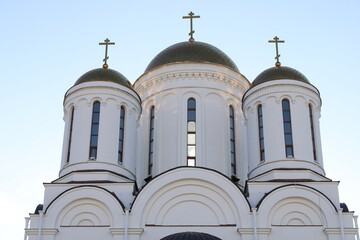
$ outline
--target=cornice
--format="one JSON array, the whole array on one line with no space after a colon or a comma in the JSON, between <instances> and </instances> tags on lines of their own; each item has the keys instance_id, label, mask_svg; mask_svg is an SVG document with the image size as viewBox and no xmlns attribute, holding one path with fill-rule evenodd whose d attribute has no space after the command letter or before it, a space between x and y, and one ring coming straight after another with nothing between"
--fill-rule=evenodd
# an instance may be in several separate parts
<instances>
[{"instance_id":1,"label":"cornice","mask_svg":"<svg viewBox=\"0 0 360 240\"><path fill-rule=\"evenodd\" d=\"M250 235L254 234L254 228L238 228L237 231L240 235ZM266 235L270 234L271 230L271 228L257 228L256 231L257 229L257 234L262 234Z\"/></svg>"},{"instance_id":2,"label":"cornice","mask_svg":"<svg viewBox=\"0 0 360 240\"><path fill-rule=\"evenodd\" d=\"M142 228L128 228L127 231L128 234L131 235L141 235L144 231L144 229ZM111 228L109 229L112 235L125 235L125 228Z\"/></svg>"},{"instance_id":3,"label":"cornice","mask_svg":"<svg viewBox=\"0 0 360 240\"><path fill-rule=\"evenodd\" d=\"M326 228L322 231L328 235L337 235L341 234L341 228ZM358 230L358 228L344 228L344 232L345 234L349 234L353 235L357 234Z\"/></svg>"},{"instance_id":4,"label":"cornice","mask_svg":"<svg viewBox=\"0 0 360 240\"><path fill-rule=\"evenodd\" d=\"M181 72L169 72L161 74L156 75L145 80L138 85L135 89L140 95L145 91L152 88L157 88L160 86L170 82L191 80L200 81L206 81L214 83L219 83L231 87L231 89L235 89L239 90L243 94L250 87L245 85L245 79L243 84L241 81L234 78L226 74L222 73L215 72L209 71L183 71Z\"/></svg>"},{"instance_id":5,"label":"cornice","mask_svg":"<svg viewBox=\"0 0 360 240\"><path fill-rule=\"evenodd\" d=\"M55 235L59 232L57 228L45 228L41 229L41 235ZM29 236L31 236L38 235L39 231L37 228L33 228L29 229L25 229L26 234Z\"/></svg>"},{"instance_id":6,"label":"cornice","mask_svg":"<svg viewBox=\"0 0 360 240\"><path fill-rule=\"evenodd\" d=\"M137 98L133 95L123 90L111 87L102 87L91 86L84 88L78 89L70 93L65 97L64 102L64 108L67 109L69 104L74 103L75 107L77 104L74 99L83 97L87 99L88 99L88 95L97 95L97 98L99 98L106 101L109 98L103 99L99 95L99 94L103 94L112 96L116 98L123 98L128 101L134 104L134 105L140 113L141 109L140 108L140 99Z\"/></svg>"},{"instance_id":7,"label":"cornice","mask_svg":"<svg viewBox=\"0 0 360 240\"><path fill-rule=\"evenodd\" d=\"M107 162L100 161L94 160L88 160L86 161L69 164L64 165L59 172L59 176L60 176L57 180L62 178L66 175L71 173L72 172L77 172L79 173L81 171L77 170L71 171L71 168L81 165L85 165L91 166L90 168L83 168L84 171L82 172L89 172L94 171L92 172L100 171L104 171L113 172L117 174L116 170L112 170L110 171L106 169L97 167L93 168L91 167L93 166L102 165L113 167L119 171L124 171L131 175L134 179L135 177L135 175L129 170L124 166ZM65 171L69 169L70 167L70 171L64 174L62 173ZM118 174L121 175L123 174Z\"/></svg>"},{"instance_id":8,"label":"cornice","mask_svg":"<svg viewBox=\"0 0 360 240\"><path fill-rule=\"evenodd\" d=\"M294 93L300 94L309 98L316 99L319 106L320 106L321 102L320 96L312 90L303 86L296 85L290 84L278 84L276 85L268 86L257 90L244 97L244 106L249 104L256 99L266 96L271 95L279 99L283 96L286 95L290 95Z\"/></svg>"}]
</instances>

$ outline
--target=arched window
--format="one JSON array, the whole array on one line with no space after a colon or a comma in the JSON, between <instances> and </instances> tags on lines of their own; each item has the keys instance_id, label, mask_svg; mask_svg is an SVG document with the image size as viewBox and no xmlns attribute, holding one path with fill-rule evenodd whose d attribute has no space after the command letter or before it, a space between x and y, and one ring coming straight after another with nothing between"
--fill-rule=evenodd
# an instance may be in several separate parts
<instances>
[{"instance_id":1,"label":"arched window","mask_svg":"<svg viewBox=\"0 0 360 240\"><path fill-rule=\"evenodd\" d=\"M196 166L196 103L195 99L191 98L188 100L187 109L187 166Z\"/></svg>"},{"instance_id":2,"label":"arched window","mask_svg":"<svg viewBox=\"0 0 360 240\"><path fill-rule=\"evenodd\" d=\"M314 129L314 128L313 111L312 106L313 105L309 104L309 114L310 122L311 136L312 140L313 154L314 160L317 161L316 152L315 136Z\"/></svg>"},{"instance_id":3,"label":"arched window","mask_svg":"<svg viewBox=\"0 0 360 240\"><path fill-rule=\"evenodd\" d=\"M152 174L152 170L154 157L154 106L152 106L150 110L150 115L149 140L149 150L148 167L148 174L150 175Z\"/></svg>"},{"instance_id":4,"label":"arched window","mask_svg":"<svg viewBox=\"0 0 360 240\"><path fill-rule=\"evenodd\" d=\"M123 153L124 135L124 130L125 112L125 108L122 106L121 105L120 112L120 117L119 132L118 149L118 163L121 164L123 163Z\"/></svg>"},{"instance_id":5,"label":"arched window","mask_svg":"<svg viewBox=\"0 0 360 240\"><path fill-rule=\"evenodd\" d=\"M66 162L68 163L70 159L71 146L72 138L73 125L74 113L74 108L73 106L71 110L70 123L69 136L68 141L68 145L67 158Z\"/></svg>"},{"instance_id":6,"label":"arched window","mask_svg":"<svg viewBox=\"0 0 360 240\"><path fill-rule=\"evenodd\" d=\"M98 138L99 128L100 110L100 103L101 102L97 101L93 103L92 119L91 128L90 147L89 159L96 159L97 155Z\"/></svg>"},{"instance_id":7,"label":"arched window","mask_svg":"<svg viewBox=\"0 0 360 240\"><path fill-rule=\"evenodd\" d=\"M230 157L231 169L231 173L232 175L236 175L236 163L235 144L235 125L234 110L232 106L230 106L229 109L230 128Z\"/></svg>"},{"instance_id":8,"label":"arched window","mask_svg":"<svg viewBox=\"0 0 360 240\"><path fill-rule=\"evenodd\" d=\"M257 109L258 117L258 123L259 141L260 157L260 161L265 161L265 152L264 139L263 122L263 114L262 105L259 105Z\"/></svg>"},{"instance_id":9,"label":"arched window","mask_svg":"<svg viewBox=\"0 0 360 240\"><path fill-rule=\"evenodd\" d=\"M287 158L292 157L294 157L293 141L292 136L292 127L291 120L290 105L289 100L285 99L282 101L283 121L284 132L285 146L285 150L286 156Z\"/></svg>"}]
</instances>

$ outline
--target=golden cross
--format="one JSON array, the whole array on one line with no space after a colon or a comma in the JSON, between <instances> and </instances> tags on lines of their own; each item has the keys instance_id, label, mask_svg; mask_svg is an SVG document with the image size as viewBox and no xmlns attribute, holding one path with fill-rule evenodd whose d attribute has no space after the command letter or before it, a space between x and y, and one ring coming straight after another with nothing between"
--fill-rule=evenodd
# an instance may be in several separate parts
<instances>
[{"instance_id":1,"label":"golden cross","mask_svg":"<svg viewBox=\"0 0 360 240\"><path fill-rule=\"evenodd\" d=\"M113 42L109 42L111 41L107 38L108 39L105 39L103 43L99 43L99 45L106 45L105 52L105 58L103 60L104 62L103 67L104 69L108 68L107 61L109 59L108 52L108 45L115 45L115 43Z\"/></svg>"},{"instance_id":2,"label":"golden cross","mask_svg":"<svg viewBox=\"0 0 360 240\"><path fill-rule=\"evenodd\" d=\"M278 52L278 43L285 43L285 41L281 40L279 40L279 39L276 35L273 39L275 40L270 40L267 42L271 43L275 43L276 47L276 56L275 58L277 61L275 64L276 67L280 67L281 65L280 61L279 63L280 54Z\"/></svg>"},{"instance_id":3,"label":"golden cross","mask_svg":"<svg viewBox=\"0 0 360 240\"><path fill-rule=\"evenodd\" d=\"M194 16L194 13L192 11L187 15L189 16L183 16L183 19L190 19L190 31L189 35L190 37L189 41L192 42L196 41L195 40L193 37L193 35L195 31L193 29L193 18L200 18L200 16Z\"/></svg>"}]
</instances>

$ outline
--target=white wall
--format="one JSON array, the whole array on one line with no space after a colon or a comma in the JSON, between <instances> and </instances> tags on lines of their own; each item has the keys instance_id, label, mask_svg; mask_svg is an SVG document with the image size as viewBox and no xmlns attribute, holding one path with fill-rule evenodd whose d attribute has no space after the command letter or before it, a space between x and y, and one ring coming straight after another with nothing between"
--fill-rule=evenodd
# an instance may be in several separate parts
<instances>
[{"instance_id":1,"label":"white wall","mask_svg":"<svg viewBox=\"0 0 360 240\"><path fill-rule=\"evenodd\" d=\"M118 84L107 82L86 82L73 87L68 91L64 101L65 123L65 130L63 148L62 164L60 172L60 177L73 171L79 170L102 169L112 171L124 175L129 178L134 178L135 172L136 136L137 121L138 117L141 112L140 104L140 100L133 90ZM100 102L100 118L98 138L97 158L94 160L89 160L89 155L92 113L93 104L96 100ZM123 153L123 164L118 164L118 141L119 135L120 113L121 105L125 108L124 148ZM68 163L66 162L69 139L70 125L70 115L72 107L75 107L73 125L70 159Z\"/></svg>"},{"instance_id":2,"label":"white wall","mask_svg":"<svg viewBox=\"0 0 360 240\"><path fill-rule=\"evenodd\" d=\"M317 134L315 140L317 148L317 161L314 160L310 126L309 109L308 107L309 103L313 104L314 114L313 116L315 133L319 132L319 115L317 112L321 106L321 101L317 89L308 84L293 80L277 80L264 83L254 87L247 92L244 98L244 108L248 133L249 171L249 177L251 178L275 168L307 168L324 175L324 171L322 165L322 160L320 138ZM288 99L290 104L294 157L286 157L283 125L282 104L282 99ZM260 162L258 118L257 109L260 103L263 107L265 154L265 161Z\"/></svg>"},{"instance_id":3,"label":"white wall","mask_svg":"<svg viewBox=\"0 0 360 240\"><path fill-rule=\"evenodd\" d=\"M174 167L187 165L187 100L193 97L196 101L196 166L214 169L230 177L229 106L233 105L235 111L236 127L237 133L236 142L245 142L245 135L242 118L241 97L249 87L249 82L239 73L225 67L213 64L191 63L188 64L170 64L165 67L158 68L141 76L134 84L134 88L141 97L143 110L138 131L138 138L141 142L138 157L139 170L137 172L139 181L143 183L143 179L147 177L149 134L149 111L151 106L155 106L155 155L153 169L153 177ZM245 159L246 154L241 145L237 143L237 158L238 176L243 182L246 176L244 169L247 165Z\"/></svg>"}]
</instances>

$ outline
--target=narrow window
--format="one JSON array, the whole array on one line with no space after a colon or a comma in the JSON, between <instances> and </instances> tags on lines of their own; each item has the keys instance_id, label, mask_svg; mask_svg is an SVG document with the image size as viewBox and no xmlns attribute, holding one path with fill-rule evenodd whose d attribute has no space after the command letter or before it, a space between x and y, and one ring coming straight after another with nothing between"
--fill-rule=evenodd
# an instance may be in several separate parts
<instances>
[{"instance_id":1,"label":"narrow window","mask_svg":"<svg viewBox=\"0 0 360 240\"><path fill-rule=\"evenodd\" d=\"M92 118L91 128L90 147L90 151L89 158L92 159L96 159L97 155L98 138L99 128L100 110L100 102L96 101L93 105Z\"/></svg>"},{"instance_id":2,"label":"narrow window","mask_svg":"<svg viewBox=\"0 0 360 240\"><path fill-rule=\"evenodd\" d=\"M294 157L293 145L292 132L291 118L290 109L290 105L289 100L285 99L282 101L283 119L284 134L285 142L285 147L286 157Z\"/></svg>"},{"instance_id":3,"label":"narrow window","mask_svg":"<svg viewBox=\"0 0 360 240\"><path fill-rule=\"evenodd\" d=\"M310 122L311 134L312 140L313 154L314 160L317 161L316 152L315 136L314 131L314 127L313 112L311 104L309 104L309 110Z\"/></svg>"},{"instance_id":4,"label":"narrow window","mask_svg":"<svg viewBox=\"0 0 360 240\"><path fill-rule=\"evenodd\" d=\"M150 120L149 143L149 151L148 168L148 174L151 175L152 173L153 162L154 156L154 106L152 106L150 110Z\"/></svg>"},{"instance_id":5,"label":"narrow window","mask_svg":"<svg viewBox=\"0 0 360 240\"><path fill-rule=\"evenodd\" d=\"M125 109L122 105L121 107L120 112L120 119L119 132L118 149L118 163L121 164L123 163L123 153L124 135L124 129L125 113Z\"/></svg>"},{"instance_id":6,"label":"narrow window","mask_svg":"<svg viewBox=\"0 0 360 240\"><path fill-rule=\"evenodd\" d=\"M196 164L196 103L195 99L191 98L188 100L187 109L187 166L195 166Z\"/></svg>"},{"instance_id":7,"label":"narrow window","mask_svg":"<svg viewBox=\"0 0 360 240\"><path fill-rule=\"evenodd\" d=\"M74 107L72 107L70 119L70 126L69 135L68 144L67 159L67 163L69 163L70 157L71 146L72 136L73 127L74 111Z\"/></svg>"},{"instance_id":8,"label":"narrow window","mask_svg":"<svg viewBox=\"0 0 360 240\"><path fill-rule=\"evenodd\" d=\"M265 154L264 139L263 122L263 114L262 105L259 105L257 110L258 114L258 125L259 139L260 157L260 161L265 161Z\"/></svg>"},{"instance_id":9,"label":"narrow window","mask_svg":"<svg viewBox=\"0 0 360 240\"><path fill-rule=\"evenodd\" d=\"M231 169L231 173L232 175L236 175L236 162L235 145L235 126L234 121L235 123L234 116L234 110L232 106L230 106L229 109L230 128L230 157Z\"/></svg>"}]
</instances>

